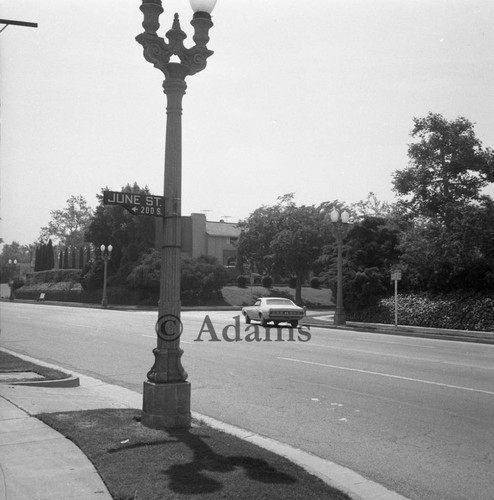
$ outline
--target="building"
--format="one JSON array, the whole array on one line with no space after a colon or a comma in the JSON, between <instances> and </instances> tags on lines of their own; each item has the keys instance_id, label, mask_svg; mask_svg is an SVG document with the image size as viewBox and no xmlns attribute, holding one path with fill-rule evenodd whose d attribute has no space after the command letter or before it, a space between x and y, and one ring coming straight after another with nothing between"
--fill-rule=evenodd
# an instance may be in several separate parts
<instances>
[{"instance_id":1,"label":"building","mask_svg":"<svg viewBox=\"0 0 494 500\"><path fill-rule=\"evenodd\" d=\"M219 263L227 267L231 267L235 266L236 260L236 243L240 235L240 230L235 223L228 223L223 220L217 221L206 221L206 214L198 213L193 213L189 216L182 216L181 221L181 245L183 257L196 258L202 255L212 256L216 258ZM161 230L161 224L157 224L157 242L161 240L160 236Z\"/></svg>"}]
</instances>

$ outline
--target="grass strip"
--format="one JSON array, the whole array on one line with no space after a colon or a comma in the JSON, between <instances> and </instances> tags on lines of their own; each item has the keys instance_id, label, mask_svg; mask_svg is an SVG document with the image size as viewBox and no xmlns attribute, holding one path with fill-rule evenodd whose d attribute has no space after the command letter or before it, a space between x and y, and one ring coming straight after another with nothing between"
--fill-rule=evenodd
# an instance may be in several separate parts
<instances>
[{"instance_id":1,"label":"grass strip","mask_svg":"<svg viewBox=\"0 0 494 500\"><path fill-rule=\"evenodd\" d=\"M41 366L0 350L0 373L30 372L34 372L40 376L40 380L58 380L68 378L70 375L61 371L52 368Z\"/></svg>"},{"instance_id":2,"label":"grass strip","mask_svg":"<svg viewBox=\"0 0 494 500\"><path fill-rule=\"evenodd\" d=\"M251 499L350 500L347 495L335 489L288 460L253 444L194 421L192 428L187 431L166 431L149 429L140 424L140 411L125 409L105 409L72 412L46 413L37 417L75 443L93 463L115 500L212 499Z\"/></svg>"}]
</instances>

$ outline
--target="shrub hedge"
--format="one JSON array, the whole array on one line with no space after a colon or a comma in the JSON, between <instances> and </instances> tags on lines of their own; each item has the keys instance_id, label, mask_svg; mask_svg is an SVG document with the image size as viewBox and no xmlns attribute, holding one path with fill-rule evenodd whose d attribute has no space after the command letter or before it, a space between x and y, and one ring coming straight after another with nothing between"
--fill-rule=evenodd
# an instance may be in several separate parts
<instances>
[{"instance_id":1,"label":"shrub hedge","mask_svg":"<svg viewBox=\"0 0 494 500\"><path fill-rule=\"evenodd\" d=\"M265 288L271 288L273 284L273 280L271 276L263 276L262 281L262 286Z\"/></svg>"},{"instance_id":2,"label":"shrub hedge","mask_svg":"<svg viewBox=\"0 0 494 500\"><path fill-rule=\"evenodd\" d=\"M240 275L237 278L237 286L240 288L246 288L248 280L246 276Z\"/></svg>"},{"instance_id":3,"label":"shrub hedge","mask_svg":"<svg viewBox=\"0 0 494 500\"><path fill-rule=\"evenodd\" d=\"M321 281L320 281L319 277L315 276L311 278L310 282L310 286L315 289L319 289L321 285Z\"/></svg>"},{"instance_id":4,"label":"shrub hedge","mask_svg":"<svg viewBox=\"0 0 494 500\"><path fill-rule=\"evenodd\" d=\"M428 294L406 294L398 296L398 323L402 325L478 331L494 331L494 298L490 296L484 296L468 294L458 292L453 294L436 295ZM377 306L358 311L348 314L348 319L355 321L394 324L395 297L389 297L381 300Z\"/></svg>"}]
</instances>

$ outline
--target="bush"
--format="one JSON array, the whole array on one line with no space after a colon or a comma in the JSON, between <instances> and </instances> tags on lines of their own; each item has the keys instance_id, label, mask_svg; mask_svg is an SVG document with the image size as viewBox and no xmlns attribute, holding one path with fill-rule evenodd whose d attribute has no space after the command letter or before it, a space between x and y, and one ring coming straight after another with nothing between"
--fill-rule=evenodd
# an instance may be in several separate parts
<instances>
[{"instance_id":1,"label":"bush","mask_svg":"<svg viewBox=\"0 0 494 500\"><path fill-rule=\"evenodd\" d=\"M132 288L137 288L146 289L152 292L159 292L160 286L161 256L160 252L154 250L150 250L146 253L141 255L136 266L132 270L128 276L127 281Z\"/></svg>"},{"instance_id":2,"label":"bush","mask_svg":"<svg viewBox=\"0 0 494 500\"><path fill-rule=\"evenodd\" d=\"M248 280L246 276L240 275L237 278L237 286L240 288L246 288Z\"/></svg>"},{"instance_id":3,"label":"bush","mask_svg":"<svg viewBox=\"0 0 494 500\"><path fill-rule=\"evenodd\" d=\"M68 282L79 283L81 275L81 270L75 269L59 269L57 270L50 270L28 273L27 272L26 279L26 284L30 285L42 283L49 283Z\"/></svg>"},{"instance_id":4,"label":"bush","mask_svg":"<svg viewBox=\"0 0 494 500\"><path fill-rule=\"evenodd\" d=\"M12 286L13 290L17 290L22 287L24 286L24 281L21 279L17 278L13 280Z\"/></svg>"},{"instance_id":5,"label":"bush","mask_svg":"<svg viewBox=\"0 0 494 500\"><path fill-rule=\"evenodd\" d=\"M375 306L379 303L381 299L389 294L389 276L376 267L363 269L359 271L355 271L348 269L344 276L343 285L343 299L345 310L351 312L358 311L366 308Z\"/></svg>"},{"instance_id":6,"label":"bush","mask_svg":"<svg viewBox=\"0 0 494 500\"><path fill-rule=\"evenodd\" d=\"M218 263L217 258L206 256L182 260L181 269L181 300L190 305L194 305L200 302L207 302L219 295L222 288L228 280L228 274L224 267ZM161 254L155 250L151 250L141 256L137 265L128 276L127 281L132 288L142 290L151 297L159 294L160 286L161 260Z\"/></svg>"},{"instance_id":7,"label":"bush","mask_svg":"<svg viewBox=\"0 0 494 500\"><path fill-rule=\"evenodd\" d=\"M228 280L228 274L224 267L218 263L216 258L208 256L201 256L196 259L187 259L182 263L181 278L181 296L183 301L191 305L210 301L215 298L221 296L221 290Z\"/></svg>"},{"instance_id":8,"label":"bush","mask_svg":"<svg viewBox=\"0 0 494 500\"><path fill-rule=\"evenodd\" d=\"M262 286L266 288L271 288L273 283L273 281L272 277L268 276L264 276L262 279Z\"/></svg>"},{"instance_id":9,"label":"bush","mask_svg":"<svg viewBox=\"0 0 494 500\"><path fill-rule=\"evenodd\" d=\"M85 291L92 291L97 290L103 288L104 272L104 261L100 258L89 260L80 273L80 283L82 287Z\"/></svg>"},{"instance_id":10,"label":"bush","mask_svg":"<svg viewBox=\"0 0 494 500\"><path fill-rule=\"evenodd\" d=\"M310 283L311 288L318 289L320 288L321 283L319 278L315 276L311 278Z\"/></svg>"},{"instance_id":11,"label":"bush","mask_svg":"<svg viewBox=\"0 0 494 500\"><path fill-rule=\"evenodd\" d=\"M434 295L430 294L407 294L398 296L398 323L404 325L438 328L480 331L494 331L494 297L459 293ZM350 314L351 320L391 324L394 323L394 297L382 299L377 306L364 309Z\"/></svg>"}]
</instances>

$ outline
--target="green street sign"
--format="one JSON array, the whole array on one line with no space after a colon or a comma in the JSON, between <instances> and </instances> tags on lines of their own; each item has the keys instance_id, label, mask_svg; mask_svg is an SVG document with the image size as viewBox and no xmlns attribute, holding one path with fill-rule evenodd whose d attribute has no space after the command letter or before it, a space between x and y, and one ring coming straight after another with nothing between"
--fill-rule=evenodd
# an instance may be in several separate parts
<instances>
[{"instance_id":1,"label":"green street sign","mask_svg":"<svg viewBox=\"0 0 494 500\"><path fill-rule=\"evenodd\" d=\"M143 215L161 217L165 216L164 203L165 198L161 196L122 192L108 191L104 191L104 205L120 205L134 215Z\"/></svg>"}]
</instances>

